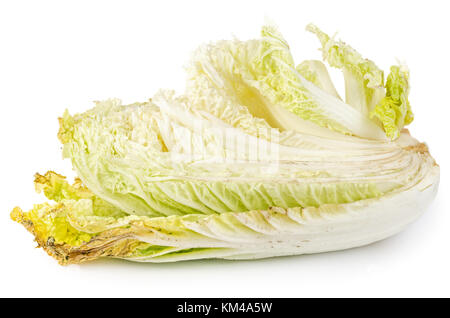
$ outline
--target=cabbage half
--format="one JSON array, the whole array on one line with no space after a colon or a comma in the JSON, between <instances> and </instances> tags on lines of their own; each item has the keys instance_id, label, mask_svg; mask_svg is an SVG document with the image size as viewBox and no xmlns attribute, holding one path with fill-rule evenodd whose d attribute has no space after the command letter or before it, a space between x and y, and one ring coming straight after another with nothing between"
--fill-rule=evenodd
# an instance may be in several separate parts
<instances>
[{"instance_id":1,"label":"cabbage half","mask_svg":"<svg viewBox=\"0 0 450 318\"><path fill-rule=\"evenodd\" d=\"M63 176L51 171L35 177L35 188L53 202L35 205L28 213L16 207L10 216L33 233L39 245L62 264L77 263L102 257L114 257L137 261L160 262L205 258L245 259L330 251L364 245L397 233L421 214L436 194L440 169L429 153L426 145L415 140L404 127L413 120L409 100L409 72L405 65L392 66L386 81L382 70L341 41L336 41L313 25L306 27L320 39L324 60L331 66L341 69L345 82L345 98L339 96L322 61L310 60L295 65L286 41L273 25L263 27L260 39L247 41L223 41L199 47L187 68L188 76L186 91L180 96L169 90L159 92L147 102L124 105L117 99L98 102L92 110L73 116L66 112L60 120L59 138L63 145L63 157L70 159L78 177L71 186Z\"/></svg>"}]
</instances>

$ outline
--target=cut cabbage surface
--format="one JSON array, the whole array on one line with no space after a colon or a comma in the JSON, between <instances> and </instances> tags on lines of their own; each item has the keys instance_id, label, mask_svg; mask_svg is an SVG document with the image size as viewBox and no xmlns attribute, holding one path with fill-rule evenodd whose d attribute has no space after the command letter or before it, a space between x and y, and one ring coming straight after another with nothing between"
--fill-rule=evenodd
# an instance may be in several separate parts
<instances>
[{"instance_id":1,"label":"cut cabbage surface","mask_svg":"<svg viewBox=\"0 0 450 318\"><path fill-rule=\"evenodd\" d=\"M427 207L436 194L439 180L439 167L429 153L427 146L413 138L405 127L414 120L409 101L409 71L405 65L392 66L386 80L382 70L342 41L335 40L313 25L306 27L319 38L325 63L342 71L345 83L345 98L339 95L332 82L324 62L308 59L296 65L286 41L274 25L265 25L259 39L246 41L232 40L208 44L196 49L187 68L188 78L185 92L181 95L169 90L162 90L146 102L124 105L117 98L95 103L95 107L81 114L70 115L67 110L60 119L59 138L63 145L63 156L71 161L78 177L72 185L63 176L51 171L35 177L36 190L43 193L51 202L36 205L27 213L15 207L10 216L31 231L39 245L62 264L78 263L103 257L117 257L135 261L164 262L205 258L248 259L329 251L364 245L395 234L417 218Z\"/></svg>"}]
</instances>

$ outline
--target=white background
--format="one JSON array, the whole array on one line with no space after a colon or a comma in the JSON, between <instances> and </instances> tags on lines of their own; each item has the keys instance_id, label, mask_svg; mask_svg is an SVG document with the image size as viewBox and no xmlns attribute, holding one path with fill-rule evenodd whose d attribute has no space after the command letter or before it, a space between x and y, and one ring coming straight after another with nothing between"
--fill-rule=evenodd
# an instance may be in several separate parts
<instances>
[{"instance_id":1,"label":"white background","mask_svg":"<svg viewBox=\"0 0 450 318\"><path fill-rule=\"evenodd\" d=\"M0 296L106 296L213 297L386 296L450 296L450 248L449 173L447 164L450 160L449 139L450 114L449 39L450 21L445 1L243 1L126 1L2 1L0 5L0 104L1 171L0 194ZM51 170L74 177L69 161L61 159L60 145L56 137L58 126L56 118L68 107L72 113L88 110L94 101L116 96L127 102L142 101L152 96L158 88L172 88L182 91L185 79L183 69L193 49L205 42L236 37L245 39L257 37L266 15L275 21L290 44L296 61L320 57L317 40L304 30L306 23L313 22L329 33L339 32L339 36L386 70L400 58L410 65L412 80L411 102L416 118L410 129L412 134L429 145L432 154L441 166L441 185L437 198L422 217L399 235L369 246L340 252L254 261L198 261L169 264L138 264L117 260L108 260L65 267L60 266L40 249L36 249L31 235L20 226L9 219L9 213L16 204L25 209L45 199L33 191L33 173Z\"/></svg>"}]
</instances>

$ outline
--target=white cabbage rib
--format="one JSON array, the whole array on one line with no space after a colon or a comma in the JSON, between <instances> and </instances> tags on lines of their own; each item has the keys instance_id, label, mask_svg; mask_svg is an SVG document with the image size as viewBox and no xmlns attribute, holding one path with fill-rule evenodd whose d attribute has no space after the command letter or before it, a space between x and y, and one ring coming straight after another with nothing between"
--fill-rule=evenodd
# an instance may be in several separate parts
<instances>
[{"instance_id":1,"label":"white cabbage rib","mask_svg":"<svg viewBox=\"0 0 450 318\"><path fill-rule=\"evenodd\" d=\"M366 115L351 107L337 97L330 94L321 89L306 79L292 67L281 60L277 59L278 63L289 69L291 72L295 74L302 85L298 89L305 88L314 100L320 105L325 116L329 118L332 118L337 122L348 129L348 131L357 136L364 138L368 138L382 140L388 140L383 130L372 121ZM298 85L296 82L292 82L293 86Z\"/></svg>"}]
</instances>

